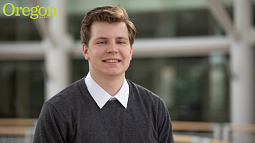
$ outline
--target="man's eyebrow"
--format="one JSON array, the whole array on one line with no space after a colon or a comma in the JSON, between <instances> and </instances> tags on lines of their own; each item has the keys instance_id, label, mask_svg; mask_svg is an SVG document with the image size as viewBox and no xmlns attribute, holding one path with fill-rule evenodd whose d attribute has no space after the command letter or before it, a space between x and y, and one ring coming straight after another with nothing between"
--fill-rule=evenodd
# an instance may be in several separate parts
<instances>
[{"instance_id":1,"label":"man's eyebrow","mask_svg":"<svg viewBox=\"0 0 255 143\"><path fill-rule=\"evenodd\" d=\"M106 37L98 37L94 40L103 39L109 39Z\"/></svg>"},{"instance_id":2,"label":"man's eyebrow","mask_svg":"<svg viewBox=\"0 0 255 143\"><path fill-rule=\"evenodd\" d=\"M115 39L123 39L128 40L128 38L124 37L118 37Z\"/></svg>"},{"instance_id":3,"label":"man's eyebrow","mask_svg":"<svg viewBox=\"0 0 255 143\"><path fill-rule=\"evenodd\" d=\"M98 37L94 40L103 39L109 39L106 37ZM128 40L128 38L124 37L120 37L122 36L115 38L117 39L123 39Z\"/></svg>"}]
</instances>

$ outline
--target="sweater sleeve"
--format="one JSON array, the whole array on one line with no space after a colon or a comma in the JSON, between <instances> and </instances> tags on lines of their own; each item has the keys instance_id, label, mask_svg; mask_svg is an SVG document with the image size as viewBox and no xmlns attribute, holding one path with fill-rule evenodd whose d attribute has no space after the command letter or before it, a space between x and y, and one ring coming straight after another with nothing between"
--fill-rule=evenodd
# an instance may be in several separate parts
<instances>
[{"instance_id":1,"label":"sweater sleeve","mask_svg":"<svg viewBox=\"0 0 255 143\"><path fill-rule=\"evenodd\" d=\"M65 126L64 122L59 115L57 111L54 107L53 105L48 102L45 102L43 106L42 110L38 119L35 132L33 143L66 143L67 141L66 137L67 133L67 130Z\"/></svg>"},{"instance_id":2,"label":"sweater sleeve","mask_svg":"<svg viewBox=\"0 0 255 143\"><path fill-rule=\"evenodd\" d=\"M159 115L159 119L158 119L159 121L158 126L159 124L158 133L158 139L159 143L175 143L174 140L173 136L171 120L169 114L169 113L167 108L162 100L160 100L159 107L159 113L158 111Z\"/></svg>"}]
</instances>

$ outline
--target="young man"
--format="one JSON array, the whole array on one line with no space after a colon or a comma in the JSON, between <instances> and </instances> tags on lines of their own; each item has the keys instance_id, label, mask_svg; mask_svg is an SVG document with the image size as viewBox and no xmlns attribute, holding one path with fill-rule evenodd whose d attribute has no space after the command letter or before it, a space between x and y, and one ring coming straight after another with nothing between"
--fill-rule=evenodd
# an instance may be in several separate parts
<instances>
[{"instance_id":1,"label":"young man","mask_svg":"<svg viewBox=\"0 0 255 143\"><path fill-rule=\"evenodd\" d=\"M81 37L83 54L85 58L89 63L89 72L86 77L74 83L44 103L37 125L34 139L34 143L119 143L174 143L171 122L167 109L162 100L156 95L144 88L130 81L125 79L125 72L128 68L132 57L133 47L136 31L135 27L128 17L127 12L120 6L118 7L110 6L96 8L87 13L81 24Z\"/></svg>"}]
</instances>

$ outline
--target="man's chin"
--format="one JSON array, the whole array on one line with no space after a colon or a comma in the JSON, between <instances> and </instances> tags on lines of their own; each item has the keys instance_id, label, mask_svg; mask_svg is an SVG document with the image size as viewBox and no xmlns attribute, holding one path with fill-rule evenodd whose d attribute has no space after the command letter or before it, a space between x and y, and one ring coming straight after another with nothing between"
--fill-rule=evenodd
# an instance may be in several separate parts
<instances>
[{"instance_id":1,"label":"man's chin","mask_svg":"<svg viewBox=\"0 0 255 143\"><path fill-rule=\"evenodd\" d=\"M106 72L105 75L109 77L116 77L125 76L125 73L115 72Z\"/></svg>"}]
</instances>

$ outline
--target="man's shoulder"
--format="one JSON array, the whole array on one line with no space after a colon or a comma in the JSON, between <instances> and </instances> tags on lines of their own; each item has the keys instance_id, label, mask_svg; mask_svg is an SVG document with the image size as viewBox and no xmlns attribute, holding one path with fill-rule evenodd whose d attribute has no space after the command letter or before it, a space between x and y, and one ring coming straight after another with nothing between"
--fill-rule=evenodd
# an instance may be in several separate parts
<instances>
[{"instance_id":1,"label":"man's shoulder","mask_svg":"<svg viewBox=\"0 0 255 143\"><path fill-rule=\"evenodd\" d=\"M130 89L130 91L131 89L133 93L138 95L141 98L145 100L157 101L161 101L161 98L157 95L148 89L144 87L129 80L126 81L129 83Z\"/></svg>"},{"instance_id":2,"label":"man's shoulder","mask_svg":"<svg viewBox=\"0 0 255 143\"><path fill-rule=\"evenodd\" d=\"M76 100L80 100L81 91L81 88L84 88L80 86L83 86L84 78L81 79L73 83L55 95L47 101L46 102L46 103L50 103L51 104L55 107L61 106L61 107L65 106L74 105L71 103L78 101ZM85 86L85 83L84 84Z\"/></svg>"},{"instance_id":3,"label":"man's shoulder","mask_svg":"<svg viewBox=\"0 0 255 143\"><path fill-rule=\"evenodd\" d=\"M161 116L165 114L167 110L167 108L163 100L157 95L151 91L142 86L139 85L129 80L128 82L130 86L130 93L131 91L130 98L130 103L138 110L140 110L145 109L149 116L150 114L153 119L156 117L153 115L157 114L159 116ZM140 108L141 107L145 107L144 108ZM140 107L138 108L136 107Z\"/></svg>"}]
</instances>

